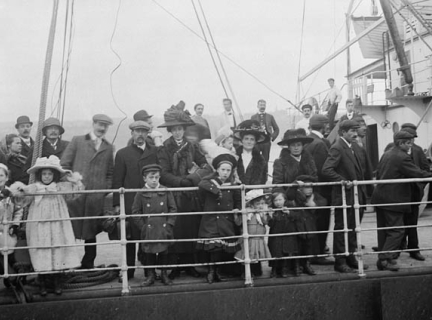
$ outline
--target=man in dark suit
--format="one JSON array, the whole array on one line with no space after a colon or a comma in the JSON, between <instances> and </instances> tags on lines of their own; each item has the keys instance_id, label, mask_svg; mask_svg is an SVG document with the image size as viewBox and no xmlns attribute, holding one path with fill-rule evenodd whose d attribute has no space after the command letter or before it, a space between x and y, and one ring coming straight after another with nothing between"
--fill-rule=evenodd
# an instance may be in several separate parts
<instances>
[{"instance_id":1,"label":"man in dark suit","mask_svg":"<svg viewBox=\"0 0 432 320\"><path fill-rule=\"evenodd\" d=\"M339 120L341 122L345 120L355 120L355 118L359 116L361 117L360 115L355 109L353 100L349 99L347 99L346 102L346 114L342 115Z\"/></svg>"},{"instance_id":2,"label":"man in dark suit","mask_svg":"<svg viewBox=\"0 0 432 320\"><path fill-rule=\"evenodd\" d=\"M264 158L267 164L269 160L270 151L271 147L271 142L277 138L279 134L279 128L273 116L265 112L266 110L266 101L261 99L257 102L258 113L252 116L251 119L259 122L262 129L271 137L271 141L264 143L260 144L257 146Z\"/></svg>"},{"instance_id":3,"label":"man in dark suit","mask_svg":"<svg viewBox=\"0 0 432 320\"><path fill-rule=\"evenodd\" d=\"M97 114L93 116L93 130L88 134L80 136L74 136L64 152L61 160L61 164L64 169L75 171L80 173L84 177L82 181L87 190L103 190L110 189L112 185L113 167L113 146L104 138L109 126L114 122L107 115L101 114ZM72 220L75 236L76 238L85 240L85 243L90 245L85 246L85 253L81 263L81 268L93 268L97 252L96 247L96 235L102 231L102 220L98 219L88 219L84 220ZM69 201L68 206L71 217L86 217L103 216L105 193L96 193L94 194L82 194L79 198L74 201Z\"/></svg>"},{"instance_id":4,"label":"man in dark suit","mask_svg":"<svg viewBox=\"0 0 432 320\"><path fill-rule=\"evenodd\" d=\"M144 182L141 175L141 169L148 164L158 164L157 152L157 148L152 144L147 143L146 139L151 127L147 122L141 121L136 121L129 125L131 132L133 143L126 147L121 149L116 153L112 187L114 189L118 189L122 187L129 189L138 189L144 187ZM127 243L126 247L127 261L127 266L135 266L136 243ZM134 199L136 193L125 193L125 211L127 215L132 214L132 207ZM131 237L127 240L140 240L140 231L133 222L133 219L128 219L128 223L131 233ZM113 205L116 214L120 214L120 198L119 193L114 193L113 198ZM135 269L128 269L127 273L129 279L134 277Z\"/></svg>"},{"instance_id":5,"label":"man in dark suit","mask_svg":"<svg viewBox=\"0 0 432 320\"><path fill-rule=\"evenodd\" d=\"M16 121L15 127L22 142L22 146L21 155L26 156L24 157L30 158L32 157L34 142L30 135L33 123L33 122L30 121L29 117L24 115L17 118L17 123ZM30 162L31 164L31 159Z\"/></svg>"},{"instance_id":6,"label":"man in dark suit","mask_svg":"<svg viewBox=\"0 0 432 320\"><path fill-rule=\"evenodd\" d=\"M330 145L327 139L324 138L324 134L328 121L328 116L317 114L311 117L309 122L310 132L308 136L314 139L312 142L305 146L305 150L309 152L313 157L317 169L318 177L318 182L325 182L329 180L322 175L322 168L327 158ZM318 209L315 211L316 215L316 220L315 220L317 231L329 231L330 215L330 208L326 208L324 209ZM317 234L316 240L316 250L317 254L325 254L325 250L328 233L323 233L321 234ZM327 200L328 205L331 203L331 189L327 186L320 187L317 187L316 191ZM334 262L324 258L311 259L311 263L315 264L324 265L334 264Z\"/></svg>"},{"instance_id":7,"label":"man in dark suit","mask_svg":"<svg viewBox=\"0 0 432 320\"><path fill-rule=\"evenodd\" d=\"M56 118L50 117L44 121L42 131L44 137L45 137L42 143L42 152L41 157L48 157L54 155L61 159L63 153L70 141L61 140L61 136L65 131L63 127L61 126L60 121Z\"/></svg>"},{"instance_id":8,"label":"man in dark suit","mask_svg":"<svg viewBox=\"0 0 432 320\"><path fill-rule=\"evenodd\" d=\"M401 131L405 131L409 133L413 136L412 146L410 150L409 155L416 166L422 170L429 172L430 168L428 160L425 155L422 148L414 143L414 141L417 136L417 128L414 124L408 123L404 123L401 127ZM419 244L417 228L405 228L405 236L401 246L409 249L419 249ZM407 226L418 225L419 207L418 203L411 206L411 212L404 215L404 224ZM418 202L422 200L424 195L424 191L425 183L415 183L411 185L413 189L412 196L413 196L411 201ZM418 251L410 251L410 257L423 262L426 258Z\"/></svg>"},{"instance_id":9,"label":"man in dark suit","mask_svg":"<svg viewBox=\"0 0 432 320\"><path fill-rule=\"evenodd\" d=\"M336 257L334 269L339 272L344 273L354 272L352 271L358 267L358 263L355 257L352 253L357 249L357 244L355 232L355 211L353 207L354 203L353 180L364 180L364 174L360 163L358 145L354 143L357 137L357 130L359 126L357 122L352 120L345 120L340 124L339 131L339 138L331 147L327 158L322 169L322 175L329 181L343 181L346 189L347 219L347 228L352 230L348 232L348 249L351 254L347 257L341 256ZM334 235L333 254L340 254L345 252L344 232L336 232ZM341 186L334 186L332 192L332 205L337 206L342 206L342 195ZM343 208L335 208L335 222L334 231L344 229L343 216ZM366 200L365 190L364 186L359 186L358 191L358 200L361 205L365 204Z\"/></svg>"},{"instance_id":10,"label":"man in dark suit","mask_svg":"<svg viewBox=\"0 0 432 320\"><path fill-rule=\"evenodd\" d=\"M395 146L388 151L384 153L378 165L377 172L377 180L416 178L424 178L431 177L432 173L420 169L413 163L408 153L412 146L412 140L414 136L407 132L402 130L394 135L394 142ZM372 197L372 204L404 203L411 202L415 191L410 183L390 183L388 184L377 184ZM388 227L400 227L404 225L404 216L411 213L413 205L405 204L407 205L396 205L376 206L377 222L377 228ZM404 235L404 228L394 229L378 230L378 251L391 251L399 249ZM385 270L397 271L399 267L395 258L397 254L384 252L379 254L377 264L378 269Z\"/></svg>"}]
</instances>

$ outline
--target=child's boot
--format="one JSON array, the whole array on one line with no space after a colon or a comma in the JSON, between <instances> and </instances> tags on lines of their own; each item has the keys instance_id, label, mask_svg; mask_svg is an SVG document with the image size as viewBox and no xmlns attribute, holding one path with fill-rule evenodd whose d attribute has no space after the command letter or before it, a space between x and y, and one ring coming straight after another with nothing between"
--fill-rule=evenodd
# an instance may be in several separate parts
<instances>
[{"instance_id":1,"label":"child's boot","mask_svg":"<svg viewBox=\"0 0 432 320\"><path fill-rule=\"evenodd\" d=\"M55 274L54 277L54 290L55 294L60 295L62 294L62 287L61 278L61 274Z\"/></svg>"},{"instance_id":2,"label":"child's boot","mask_svg":"<svg viewBox=\"0 0 432 320\"><path fill-rule=\"evenodd\" d=\"M207 277L207 281L210 285L211 284L214 282L215 278L215 271L214 266L209 266L208 271Z\"/></svg>"},{"instance_id":3,"label":"child's boot","mask_svg":"<svg viewBox=\"0 0 432 320\"><path fill-rule=\"evenodd\" d=\"M172 285L172 281L168 276L167 271L166 269L162 269L161 274L161 280L164 285Z\"/></svg>"},{"instance_id":4,"label":"child's boot","mask_svg":"<svg viewBox=\"0 0 432 320\"><path fill-rule=\"evenodd\" d=\"M45 296L47 295L46 284L46 276L44 275L39 275L39 282L40 294L41 296Z\"/></svg>"},{"instance_id":5,"label":"child's boot","mask_svg":"<svg viewBox=\"0 0 432 320\"><path fill-rule=\"evenodd\" d=\"M148 269L148 275L146 279L142 284L142 286L150 286L154 284L155 280L155 269Z\"/></svg>"}]
</instances>

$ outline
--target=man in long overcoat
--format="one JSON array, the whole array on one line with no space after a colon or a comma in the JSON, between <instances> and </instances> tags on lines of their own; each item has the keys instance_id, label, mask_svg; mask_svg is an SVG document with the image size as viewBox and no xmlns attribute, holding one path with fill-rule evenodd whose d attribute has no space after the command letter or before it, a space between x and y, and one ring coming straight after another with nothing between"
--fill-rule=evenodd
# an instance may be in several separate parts
<instances>
[{"instance_id":1,"label":"man in long overcoat","mask_svg":"<svg viewBox=\"0 0 432 320\"><path fill-rule=\"evenodd\" d=\"M346 203L349 207L347 209L347 228L353 230L348 232L348 249L350 253L354 252L357 248L357 244L355 232L355 212L353 207L354 203L354 194L352 185L352 181L356 180L360 181L365 180L359 156L360 152L359 147L355 142L357 136L358 122L351 120L345 120L340 124L339 131L340 137L331 147L327 158L323 166L322 171L323 176L330 181L345 181L346 191ZM358 263L354 255L350 254L348 257L342 256L336 256L334 269L339 272L344 273L349 273L358 267ZM339 254L345 252L344 232L336 232L334 235L333 254ZM332 206L342 206L342 195L341 186L334 186L332 192ZM335 208L335 221L334 230L341 230L344 228L342 208ZM358 191L359 202L361 205L366 203L366 192L364 186L359 186ZM361 207L360 211L364 210Z\"/></svg>"},{"instance_id":2,"label":"man in long overcoat","mask_svg":"<svg viewBox=\"0 0 432 320\"><path fill-rule=\"evenodd\" d=\"M113 166L113 146L104 138L109 126L114 122L107 116L102 114L98 114L93 117L93 130L88 134L80 136L75 136L69 144L62 156L61 163L62 167L80 173L83 177L83 184L87 190L110 189L112 184ZM96 255L96 235L102 230L101 226L102 220L96 219L90 219L88 220L73 220L72 222L76 238L85 240L85 244L95 244L93 245L85 246L85 254L81 262L83 268L93 268ZM76 200L68 203L70 216L73 217L90 217L103 215L105 193L96 193L94 194L83 194Z\"/></svg>"},{"instance_id":3,"label":"man in long overcoat","mask_svg":"<svg viewBox=\"0 0 432 320\"><path fill-rule=\"evenodd\" d=\"M147 122L141 121L134 121L130 126L133 143L126 147L121 149L116 153L114 170L112 188L117 189L123 187L126 189L139 189L144 187L144 182L141 174L141 170L144 166L158 163L157 152L157 148L152 144L147 143L147 136L152 127ZM129 243L126 245L127 263L128 266L135 266L136 243ZM132 214L132 207L136 193L125 193L125 210L128 215ZM128 223L131 233L131 238L127 240L140 240L140 231L132 219L128 219ZM113 198L113 205L116 213L120 214L120 200L119 193L114 193ZM128 269L128 278L134 278L135 269Z\"/></svg>"},{"instance_id":4,"label":"man in long overcoat","mask_svg":"<svg viewBox=\"0 0 432 320\"><path fill-rule=\"evenodd\" d=\"M326 182L329 180L323 176L322 171L323 166L327 158L330 145L329 141L324 136L325 130L329 120L327 116L319 114L311 116L309 123L310 131L309 137L314 139L312 142L306 145L305 150L311 154L314 160L317 170L318 182ZM330 222L330 208L325 208L323 209L317 209L315 212L316 220L315 220L317 231L328 231ZM317 246L316 252L319 254L325 254L326 243L328 234L326 232L321 234L317 234L315 246ZM327 200L327 204L331 204L331 192L332 188L328 186L322 186L320 187L316 187L316 191ZM333 262L325 258L317 258L311 259L311 263L324 265L329 264L333 264Z\"/></svg>"}]
</instances>

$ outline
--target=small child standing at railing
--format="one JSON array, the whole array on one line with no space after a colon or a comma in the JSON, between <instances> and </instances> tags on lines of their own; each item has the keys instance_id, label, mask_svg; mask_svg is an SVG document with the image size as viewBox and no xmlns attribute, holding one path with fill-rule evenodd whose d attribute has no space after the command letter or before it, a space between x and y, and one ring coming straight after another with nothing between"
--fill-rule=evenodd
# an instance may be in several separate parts
<instances>
[{"instance_id":1,"label":"small child standing at railing","mask_svg":"<svg viewBox=\"0 0 432 320\"><path fill-rule=\"evenodd\" d=\"M274 210L269 219L268 224L270 228L269 234L283 234L296 232L295 223L293 218L289 210L286 206L286 195L281 192L273 193L273 206ZM268 244L271 254L273 258L295 256L298 252L297 236L293 235L284 235L286 236L269 237ZM284 278L288 277L291 264L292 259L285 259L279 260L270 261L269 265L273 268L272 269L270 277L282 276Z\"/></svg>"},{"instance_id":2,"label":"small child standing at railing","mask_svg":"<svg viewBox=\"0 0 432 320\"><path fill-rule=\"evenodd\" d=\"M20 189L24 194L30 194L49 193L42 195L37 195L30 198L31 203L29 209L28 220L61 219L70 218L65 198L68 199L74 198L74 194L64 195L48 194L51 193L77 191L85 189L81 182L81 175L78 173L72 173L63 169L60 165L60 160L55 156L37 158L35 165L26 171L30 174L35 173L36 183L25 186ZM45 248L29 249L30 256L32 265L35 271L53 271L66 270L80 267L80 257L76 247L72 246L68 247L55 247L59 245L75 245L75 238L71 221L69 220L58 220L52 221L26 222L26 234L29 247L47 247ZM54 281L54 292L58 295L62 293L61 274L54 274L52 277ZM47 275L39 275L40 293L43 297L47 294L46 285Z\"/></svg>"},{"instance_id":3,"label":"small child standing at railing","mask_svg":"<svg viewBox=\"0 0 432 320\"><path fill-rule=\"evenodd\" d=\"M199 184L199 195L203 205L203 211L235 211L235 213L229 212L222 212L219 214L204 214L201 220L198 237L203 239L197 242L197 250L203 250L206 254L206 262L211 263L222 262L224 253L233 254L240 249L239 240L235 238L229 239L214 239L216 238L231 237L236 236L235 227L235 215L241 207L241 197L240 190L234 190L220 189L221 186L231 186L235 184L233 178L233 171L237 165L237 161L233 155L229 154L221 154L214 158L212 164L216 171L212 174L204 178ZM215 265L209 265L207 279L208 283L218 282L222 280Z\"/></svg>"},{"instance_id":4,"label":"small child standing at railing","mask_svg":"<svg viewBox=\"0 0 432 320\"><path fill-rule=\"evenodd\" d=\"M172 192L162 191L157 192L142 192L136 194L132 208L132 214L135 215L169 213L174 213L178 211L176 205ZM141 240L166 240L174 238L173 229L175 224L176 216L161 216L153 215L155 216L133 217L135 223L141 231ZM168 265L168 254L169 246L173 243L165 242L153 242L147 243L145 242L140 244L146 258L140 262L144 265ZM165 187L160 185L159 180L160 178L161 166L155 164L151 164L143 167L141 172L145 183L144 189L156 189ZM156 277L156 271L154 267L148 270L148 275L146 279L142 284L144 286L150 286L154 284ZM172 281L168 277L166 269L162 269L161 276L162 283L166 285L171 285Z\"/></svg>"},{"instance_id":5,"label":"small child standing at railing","mask_svg":"<svg viewBox=\"0 0 432 320\"><path fill-rule=\"evenodd\" d=\"M249 243L249 255L251 260L253 260L251 266L251 272L253 276L262 276L262 269L261 262L255 260L260 259L264 259L271 258L271 255L267 245L264 240L266 232L265 224L267 226L268 212L267 204L265 199L268 195L264 193L262 189L255 189L246 193L246 205L249 211L247 218L247 223L248 233L250 237L248 241ZM245 260L244 247L236 253L235 258L241 260ZM237 219L238 222L241 226L241 219Z\"/></svg>"},{"instance_id":6,"label":"small child standing at railing","mask_svg":"<svg viewBox=\"0 0 432 320\"><path fill-rule=\"evenodd\" d=\"M298 187L295 193L295 198L293 201L289 201L289 206L296 207L320 207L328 205L326 199L317 193L314 192L312 186L306 186L303 184L316 182L316 178L308 175L301 175L296 178L295 184L297 183ZM291 209L290 212L295 220L295 232L309 232L316 231L315 216L314 217L315 210L309 209ZM314 242L316 239L316 234L309 234L306 233L297 235L298 249L298 255L308 255L317 254L314 251ZM309 258L304 258L300 259L296 259L294 273L299 276L301 272L300 267L301 266L304 274L315 275L316 273L311 267Z\"/></svg>"}]
</instances>

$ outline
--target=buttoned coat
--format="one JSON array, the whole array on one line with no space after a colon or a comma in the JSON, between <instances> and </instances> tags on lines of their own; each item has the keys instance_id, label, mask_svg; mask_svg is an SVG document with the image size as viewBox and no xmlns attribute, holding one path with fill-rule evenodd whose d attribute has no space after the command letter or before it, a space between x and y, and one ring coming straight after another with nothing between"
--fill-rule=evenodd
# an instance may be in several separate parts
<instances>
[{"instance_id":1,"label":"buttoned coat","mask_svg":"<svg viewBox=\"0 0 432 320\"><path fill-rule=\"evenodd\" d=\"M218 177L217 173L216 173L203 179L199 184L199 195L203 205L203 211L228 211L241 208L241 195L240 190L220 190L212 180L216 181L217 184L222 185L222 183ZM212 238L234 236L235 234L235 217L233 213L223 213L219 214L203 215L199 229L198 238ZM227 240L228 242L233 240Z\"/></svg>"},{"instance_id":2,"label":"buttoned coat","mask_svg":"<svg viewBox=\"0 0 432 320\"><path fill-rule=\"evenodd\" d=\"M271 135L271 140L273 141L278 137L279 133L279 128L275 120L273 115L266 113L265 112L263 116L264 118L264 123L267 134ZM256 114L252 115L251 119L254 120L258 121L260 124L261 122L259 113Z\"/></svg>"},{"instance_id":3,"label":"buttoned coat","mask_svg":"<svg viewBox=\"0 0 432 320\"><path fill-rule=\"evenodd\" d=\"M81 173L83 177L82 182L87 190L110 189L112 184L113 168L113 146L104 139L97 151L89 134L81 136L75 136L69 144L64 152L61 161L62 168ZM83 194L77 199L68 202L69 213L71 217L83 217L102 216L103 214L105 193L97 193L95 194ZM99 219L93 220L73 220L73 227L76 238L85 240L92 239L102 230L101 225L103 221Z\"/></svg>"},{"instance_id":4,"label":"buttoned coat","mask_svg":"<svg viewBox=\"0 0 432 320\"><path fill-rule=\"evenodd\" d=\"M300 162L294 159L291 155L289 149L282 149L279 158L275 160L273 168L273 184L285 184L294 182L299 175L307 175L317 178L317 171L315 163L312 157L308 151L303 150ZM294 189L292 188L285 187L281 188L277 188L276 191L286 192L288 198L292 200L294 195L293 193Z\"/></svg>"},{"instance_id":5,"label":"buttoned coat","mask_svg":"<svg viewBox=\"0 0 432 320\"><path fill-rule=\"evenodd\" d=\"M256 147L252 151L252 159L246 169L244 166L242 157L243 147L241 146L236 149L237 156L239 156L238 163L237 172L240 180L243 184L248 185L254 185L265 184L267 180L268 165L264 158L260 153Z\"/></svg>"},{"instance_id":6,"label":"buttoned coat","mask_svg":"<svg viewBox=\"0 0 432 320\"><path fill-rule=\"evenodd\" d=\"M52 155L54 155L61 159L62 155L69 143L69 141L59 139L57 142L57 146L55 150L46 138L45 138L42 143L42 157L47 157L47 158Z\"/></svg>"},{"instance_id":7,"label":"buttoned coat","mask_svg":"<svg viewBox=\"0 0 432 320\"><path fill-rule=\"evenodd\" d=\"M383 154L377 168L377 180L391 179L422 178L431 177L432 173L422 170L414 164L410 156L406 152L395 146L391 149ZM394 183L392 184L377 184L372 196L371 203L375 204L388 203L407 203L412 201L413 193L412 184L408 183ZM391 211L408 213L411 212L411 205L394 206L386 206L381 208Z\"/></svg>"},{"instance_id":8,"label":"buttoned coat","mask_svg":"<svg viewBox=\"0 0 432 320\"><path fill-rule=\"evenodd\" d=\"M21 150L21 154L28 158L32 158L34 144L34 140L30 137L30 146L29 146L21 139L22 148Z\"/></svg>"},{"instance_id":9,"label":"buttoned coat","mask_svg":"<svg viewBox=\"0 0 432 320\"><path fill-rule=\"evenodd\" d=\"M163 191L157 192L142 192L136 193L132 207L132 213L136 215L169 213L173 213L177 212L177 207L171 192ZM137 226L141 233L140 240L166 240L174 238L173 230L177 216L160 216L156 215L152 216L133 217L134 222ZM172 243L161 242L159 243L141 243L141 247L145 253L158 253L166 251ZM165 188L164 186L160 185L159 188ZM149 189L144 186L143 190Z\"/></svg>"},{"instance_id":10,"label":"buttoned coat","mask_svg":"<svg viewBox=\"0 0 432 320\"><path fill-rule=\"evenodd\" d=\"M126 189L137 189L145 187L143 177L141 174L141 169L146 165L158 163L157 152L157 148L153 145L146 144L144 151L135 144L131 144L131 145L121 149L116 153L115 160L112 187L114 189L118 189L122 187ZM132 214L132 207L136 193L129 192L124 194L125 204L125 211L127 215ZM140 231L132 222L132 239L139 239L140 235ZM113 206L120 206L120 198L119 193L113 193Z\"/></svg>"},{"instance_id":11,"label":"buttoned coat","mask_svg":"<svg viewBox=\"0 0 432 320\"><path fill-rule=\"evenodd\" d=\"M359 157L360 152L359 147L356 143L351 143L352 149L340 138L330 147L329 154L323 166L322 171L323 176L330 181L345 181L364 180L364 175ZM342 204L342 195L341 186L333 186L332 193L332 205L338 206ZM354 200L354 188L346 190L346 200L348 205L352 205ZM365 186L359 186L359 204L366 204Z\"/></svg>"}]
</instances>

